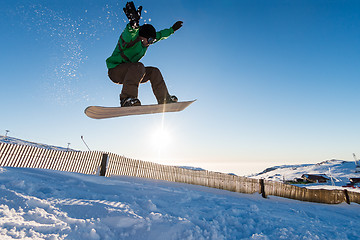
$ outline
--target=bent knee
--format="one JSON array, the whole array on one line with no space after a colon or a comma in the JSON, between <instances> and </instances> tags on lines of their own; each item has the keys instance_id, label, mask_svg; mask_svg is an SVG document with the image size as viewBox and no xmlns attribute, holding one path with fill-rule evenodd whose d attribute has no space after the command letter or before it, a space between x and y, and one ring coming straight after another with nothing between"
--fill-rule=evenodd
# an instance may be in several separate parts
<instances>
[{"instance_id":1,"label":"bent knee","mask_svg":"<svg viewBox=\"0 0 360 240\"><path fill-rule=\"evenodd\" d=\"M154 71L161 71L156 67L149 66L145 68L147 69L145 70Z\"/></svg>"},{"instance_id":2,"label":"bent knee","mask_svg":"<svg viewBox=\"0 0 360 240\"><path fill-rule=\"evenodd\" d=\"M131 66L129 68L133 69L140 72L145 72L145 67L141 62L137 62L135 63L131 63Z\"/></svg>"},{"instance_id":3,"label":"bent knee","mask_svg":"<svg viewBox=\"0 0 360 240\"><path fill-rule=\"evenodd\" d=\"M148 73L153 76L154 75L158 76L159 74L161 77L161 71L156 67L145 67L146 71L146 73Z\"/></svg>"}]
</instances>

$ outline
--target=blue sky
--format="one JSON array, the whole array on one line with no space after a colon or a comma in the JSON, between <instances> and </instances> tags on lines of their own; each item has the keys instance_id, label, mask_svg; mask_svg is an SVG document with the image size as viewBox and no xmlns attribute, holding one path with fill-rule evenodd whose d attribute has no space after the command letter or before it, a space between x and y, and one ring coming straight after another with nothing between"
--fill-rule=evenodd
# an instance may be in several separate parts
<instances>
[{"instance_id":1,"label":"blue sky","mask_svg":"<svg viewBox=\"0 0 360 240\"><path fill-rule=\"evenodd\" d=\"M184 21L183 27L168 39L151 46L142 61L147 66L156 66L161 70L171 94L175 94L181 100L199 99L184 112L101 120L93 120L86 117L82 111L89 105L117 106L121 87L108 80L105 59L110 56L126 22L122 9L127 1L72 1L16 0L5 2L0 10L1 82L0 104L2 115L0 122L0 134L4 135L6 129L10 130L9 136L66 147L69 142L74 149L87 150L80 137L84 138L91 149L114 152L132 158L172 165L190 165L217 171L246 174L262 170L273 165L303 163L313 163L334 158L352 161L352 153L360 150L359 132L360 24L360 3L356 1L296 1L234 0L216 1L166 0L135 1L135 5L143 5L142 23L151 23L159 30L169 27L178 20ZM140 86L139 97L143 104L156 103L149 84ZM156 136L160 128L165 136Z\"/></svg>"}]
</instances>

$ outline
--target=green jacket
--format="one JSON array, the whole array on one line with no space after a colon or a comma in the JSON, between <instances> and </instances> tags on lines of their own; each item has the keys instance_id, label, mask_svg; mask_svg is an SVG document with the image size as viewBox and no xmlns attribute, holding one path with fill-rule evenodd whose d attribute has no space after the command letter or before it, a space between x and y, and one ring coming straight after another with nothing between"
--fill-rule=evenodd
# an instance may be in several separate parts
<instances>
[{"instance_id":1,"label":"green jacket","mask_svg":"<svg viewBox=\"0 0 360 240\"><path fill-rule=\"evenodd\" d=\"M107 68L109 69L114 68L120 64L128 62L133 62L131 63L137 62L144 56L146 52L148 47L144 47L141 42L139 36L139 29L133 29L128 23L118 40L118 44L110 57L106 59ZM175 31L171 28L165 29L156 33L156 39L154 43L167 38Z\"/></svg>"}]
</instances>

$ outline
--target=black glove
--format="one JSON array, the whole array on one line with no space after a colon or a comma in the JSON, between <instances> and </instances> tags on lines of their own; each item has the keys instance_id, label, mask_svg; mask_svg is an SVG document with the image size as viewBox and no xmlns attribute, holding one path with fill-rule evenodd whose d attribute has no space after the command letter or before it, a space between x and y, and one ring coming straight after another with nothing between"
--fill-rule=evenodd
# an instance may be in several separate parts
<instances>
[{"instance_id":1,"label":"black glove","mask_svg":"<svg viewBox=\"0 0 360 240\"><path fill-rule=\"evenodd\" d=\"M177 21L172 27L172 28L174 31L174 32L181 28L183 24L183 22L181 21Z\"/></svg>"},{"instance_id":2,"label":"black glove","mask_svg":"<svg viewBox=\"0 0 360 240\"><path fill-rule=\"evenodd\" d=\"M134 28L134 29L139 27L139 21L141 16L142 6L138 6L140 7L136 10L134 3L131 1L132 2L127 2L125 9L124 7L123 9L126 15L130 22L131 27Z\"/></svg>"}]
</instances>

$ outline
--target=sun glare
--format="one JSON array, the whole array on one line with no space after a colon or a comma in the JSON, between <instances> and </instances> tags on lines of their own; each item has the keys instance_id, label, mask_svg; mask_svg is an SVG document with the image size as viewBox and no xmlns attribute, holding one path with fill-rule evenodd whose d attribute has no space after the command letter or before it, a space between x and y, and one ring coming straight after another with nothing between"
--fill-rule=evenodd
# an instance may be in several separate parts
<instances>
[{"instance_id":1,"label":"sun glare","mask_svg":"<svg viewBox=\"0 0 360 240\"><path fill-rule=\"evenodd\" d=\"M166 146L170 143L171 139L171 137L169 131L168 131L162 127L163 128L159 128L154 131L152 137L152 141L153 145L158 147L159 148L165 147Z\"/></svg>"},{"instance_id":2,"label":"sun glare","mask_svg":"<svg viewBox=\"0 0 360 240\"><path fill-rule=\"evenodd\" d=\"M173 133L166 125L165 122L165 114L163 114L162 117L161 121L158 126L154 126L152 131L150 134L150 140L149 138L152 148L152 152L156 154L156 161L159 162L166 161L169 152L171 152L171 145L174 143L173 138L174 138Z\"/></svg>"}]
</instances>

